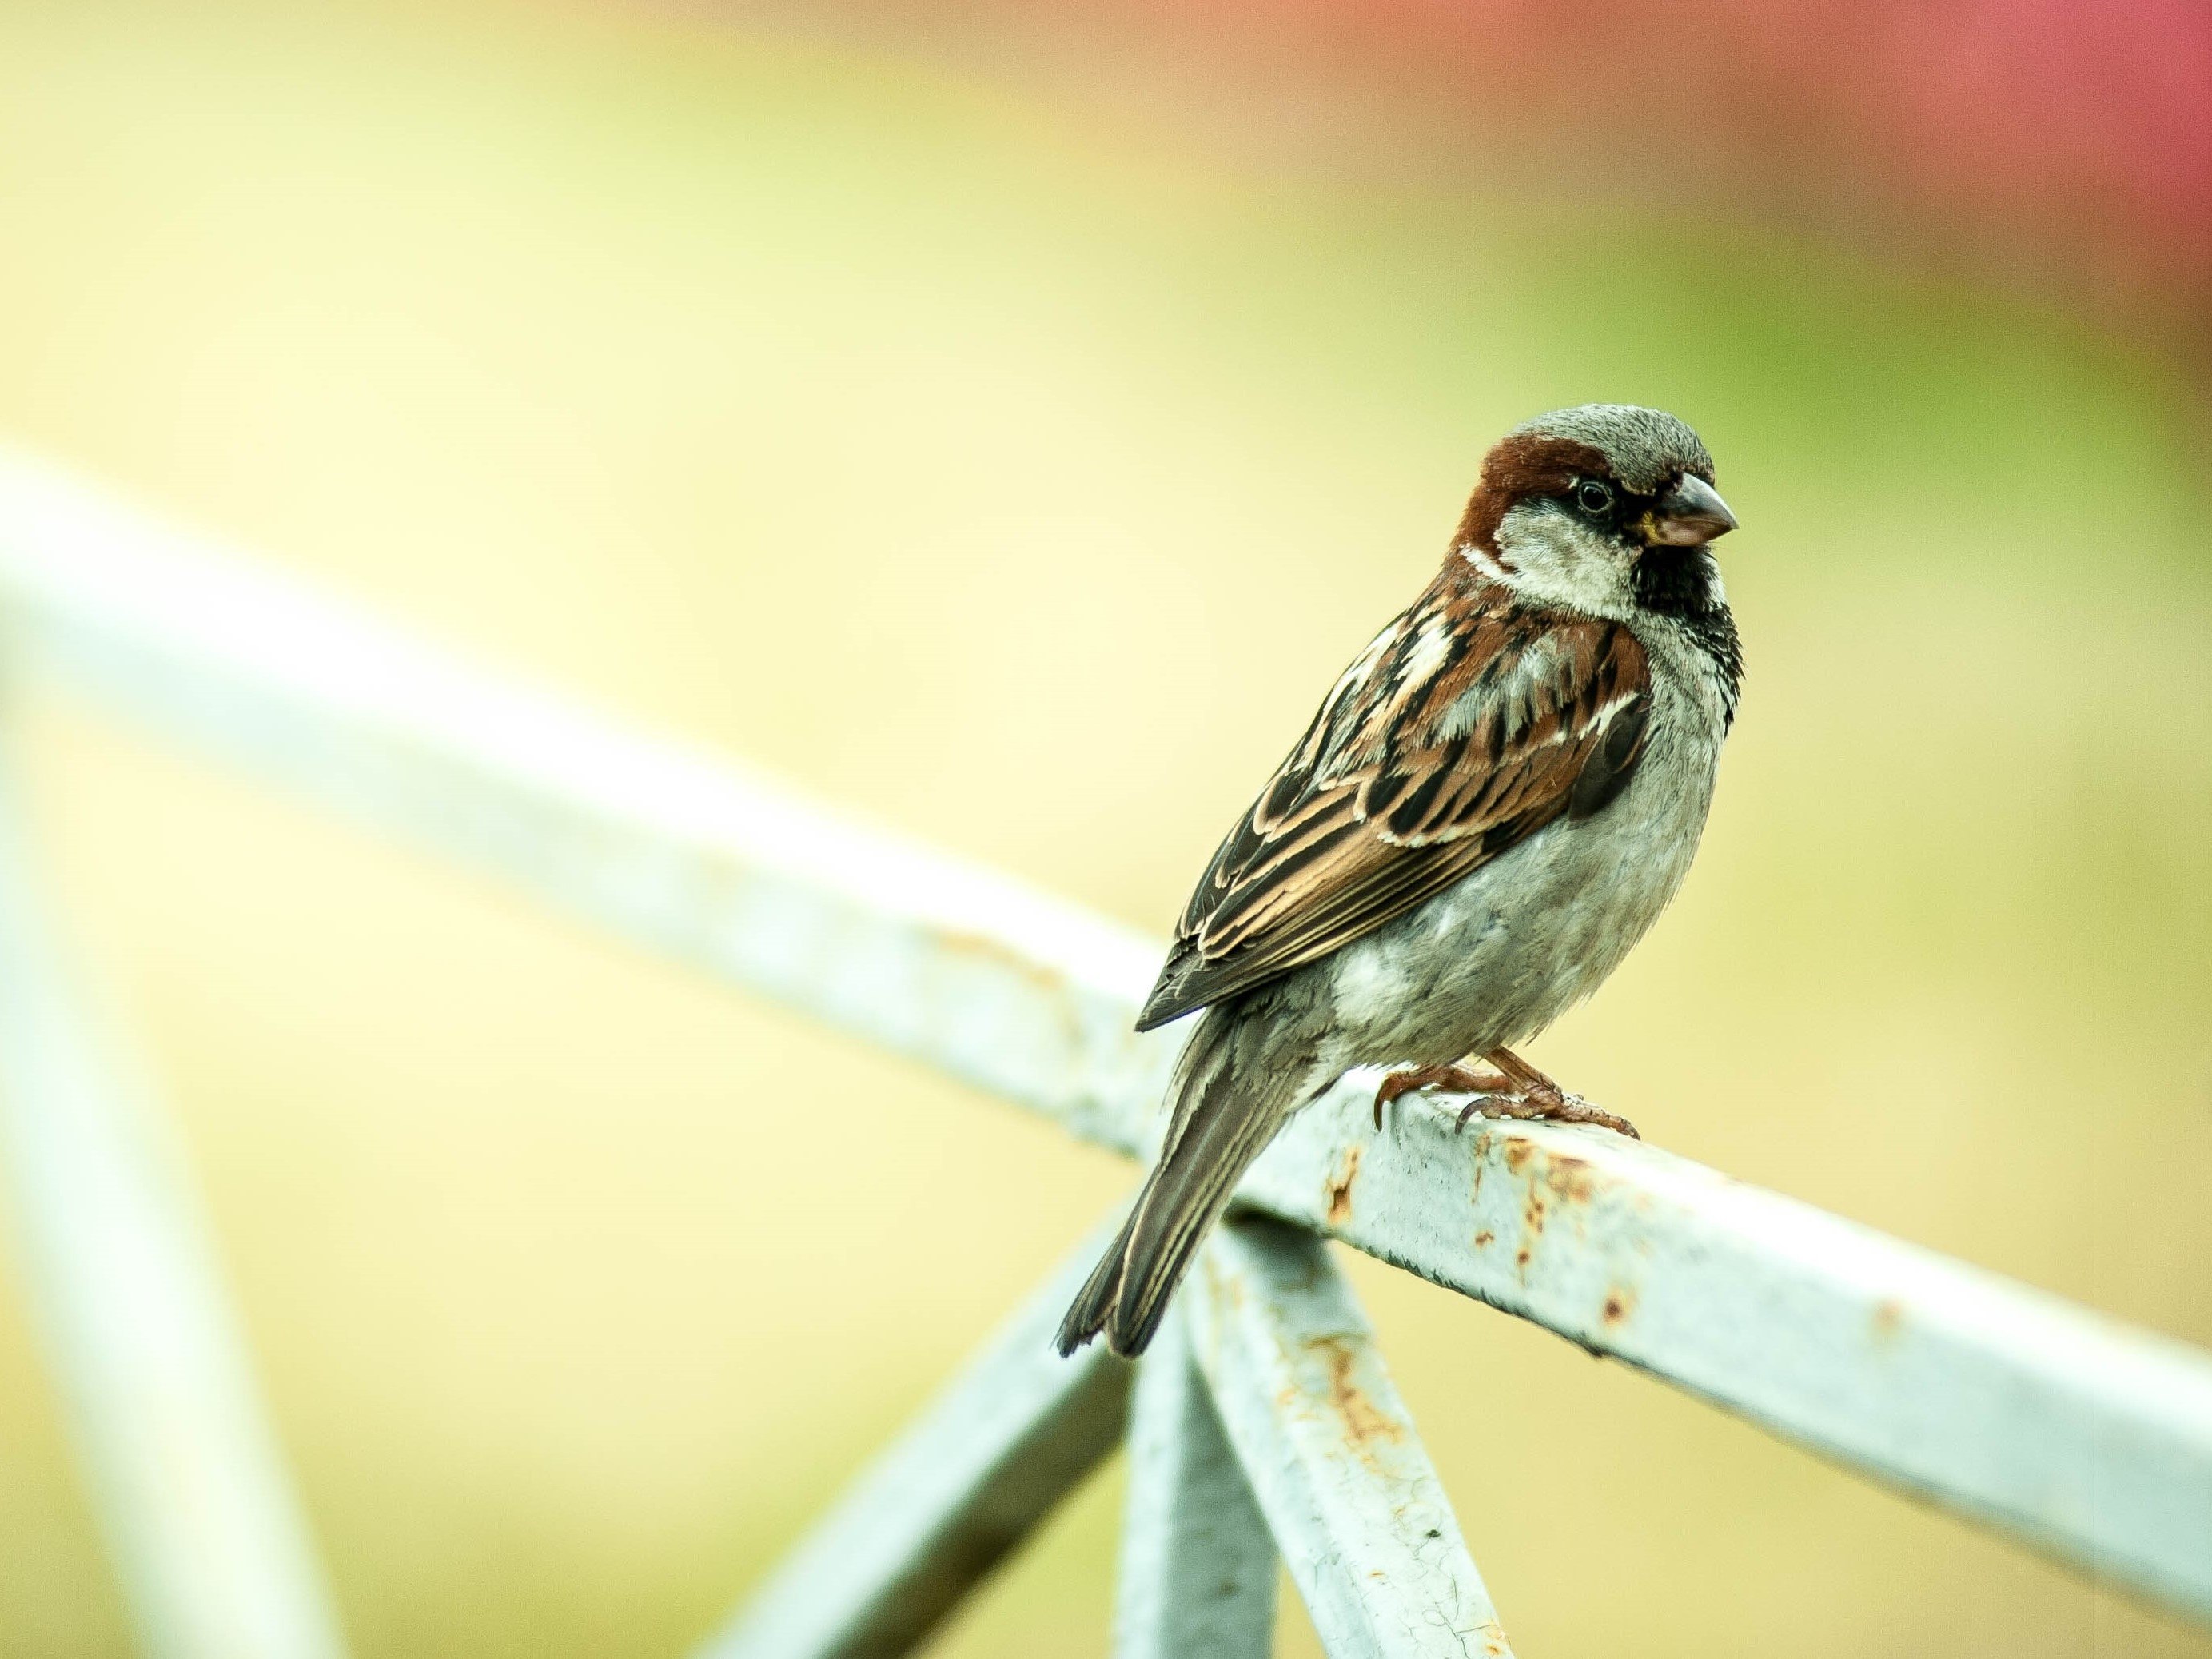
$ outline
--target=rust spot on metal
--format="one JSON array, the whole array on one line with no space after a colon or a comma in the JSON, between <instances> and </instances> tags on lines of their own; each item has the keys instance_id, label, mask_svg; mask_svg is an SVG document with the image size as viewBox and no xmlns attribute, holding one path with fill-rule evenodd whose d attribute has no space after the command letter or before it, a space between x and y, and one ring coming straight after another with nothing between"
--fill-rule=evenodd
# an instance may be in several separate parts
<instances>
[{"instance_id":1,"label":"rust spot on metal","mask_svg":"<svg viewBox=\"0 0 2212 1659\"><path fill-rule=\"evenodd\" d=\"M1079 1052L1085 1039L1083 1017L1075 986L1064 972L1018 951L990 937L955 928L935 928L930 934L947 965L976 964L1019 981L1045 1000L1054 1025L1070 1055Z\"/></svg>"},{"instance_id":2,"label":"rust spot on metal","mask_svg":"<svg viewBox=\"0 0 2212 1659\"><path fill-rule=\"evenodd\" d=\"M1327 1222L1332 1225L1342 1225L1351 1218L1352 1212L1352 1190L1359 1169L1364 1149L1362 1144L1355 1143L1346 1147L1339 1168L1328 1177L1325 1190Z\"/></svg>"},{"instance_id":3,"label":"rust spot on metal","mask_svg":"<svg viewBox=\"0 0 2212 1659\"><path fill-rule=\"evenodd\" d=\"M1625 1287L1615 1286L1609 1289L1603 1303L1601 1311L1602 1322L1608 1328L1616 1327L1626 1322L1634 1311L1638 1297L1634 1291Z\"/></svg>"},{"instance_id":4,"label":"rust spot on metal","mask_svg":"<svg viewBox=\"0 0 2212 1659\"><path fill-rule=\"evenodd\" d=\"M1872 1334L1877 1343L1887 1343L1894 1340L1900 1332L1905 1310L1901 1300L1895 1297L1886 1297L1877 1303L1872 1313L1871 1324Z\"/></svg>"},{"instance_id":5,"label":"rust spot on metal","mask_svg":"<svg viewBox=\"0 0 2212 1659\"><path fill-rule=\"evenodd\" d=\"M1587 1159L1570 1154L1554 1154L1549 1160L1545 1174L1545 1183L1553 1194L1563 1200L1579 1203L1589 1201L1598 1190L1598 1179Z\"/></svg>"},{"instance_id":6,"label":"rust spot on metal","mask_svg":"<svg viewBox=\"0 0 2212 1659\"><path fill-rule=\"evenodd\" d=\"M1473 1243L1477 1249L1486 1248L1494 1242L1494 1233L1486 1229L1477 1232L1474 1237Z\"/></svg>"},{"instance_id":7,"label":"rust spot on metal","mask_svg":"<svg viewBox=\"0 0 2212 1659\"><path fill-rule=\"evenodd\" d=\"M1543 1197L1532 1188L1523 1213L1524 1227L1532 1237L1541 1234L1545 1224L1547 1207Z\"/></svg>"},{"instance_id":8,"label":"rust spot on metal","mask_svg":"<svg viewBox=\"0 0 2212 1659\"><path fill-rule=\"evenodd\" d=\"M1313 1339L1310 1346L1322 1351L1329 1368L1330 1402L1353 1446L1364 1455L1377 1439L1398 1443L1405 1437L1405 1427L1382 1411L1353 1378L1357 1354L1345 1338L1325 1336Z\"/></svg>"},{"instance_id":9,"label":"rust spot on metal","mask_svg":"<svg viewBox=\"0 0 2212 1659\"><path fill-rule=\"evenodd\" d=\"M1524 1273L1530 1263L1532 1257L1532 1249L1524 1243L1516 1254L1516 1267Z\"/></svg>"},{"instance_id":10,"label":"rust spot on metal","mask_svg":"<svg viewBox=\"0 0 2212 1659\"><path fill-rule=\"evenodd\" d=\"M1536 1150L1534 1144L1523 1139L1515 1138L1508 1140L1504 1152L1504 1160L1510 1173L1518 1175L1523 1171Z\"/></svg>"},{"instance_id":11,"label":"rust spot on metal","mask_svg":"<svg viewBox=\"0 0 2212 1659\"><path fill-rule=\"evenodd\" d=\"M1038 989L1055 997L1066 996L1071 988L1066 974L1016 951L988 936L950 928L935 930L935 942L945 955L975 959L1024 979Z\"/></svg>"},{"instance_id":12,"label":"rust spot on metal","mask_svg":"<svg viewBox=\"0 0 2212 1659\"><path fill-rule=\"evenodd\" d=\"M1222 1273L1210 1252L1202 1252L1200 1257L1200 1269L1206 1276L1209 1293L1220 1300L1225 1308L1240 1310L1245 1298L1245 1282L1240 1275Z\"/></svg>"}]
</instances>

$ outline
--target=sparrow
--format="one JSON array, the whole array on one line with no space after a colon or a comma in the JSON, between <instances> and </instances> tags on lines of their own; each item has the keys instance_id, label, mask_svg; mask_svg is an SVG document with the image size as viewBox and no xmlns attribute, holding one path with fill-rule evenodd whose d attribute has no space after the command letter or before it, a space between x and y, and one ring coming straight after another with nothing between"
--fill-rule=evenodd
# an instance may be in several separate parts
<instances>
[{"instance_id":1,"label":"sparrow","mask_svg":"<svg viewBox=\"0 0 2212 1659\"><path fill-rule=\"evenodd\" d=\"M1741 651L1711 541L1736 527L1698 434L1674 416L1641 407L1592 404L1543 416L1511 431L1490 451L1438 574L1338 678L1300 740L1220 845L1183 912L1169 957L1136 1024L1145 1032L1202 1009L1174 1073L1164 1146L1117 1237L1070 1308L1056 1339L1064 1356L1103 1332L1115 1353L1138 1355L1157 1332L1171 1293L1244 1172L1291 1115L1356 1066L1389 1066L1374 1111L1409 1090L1438 1087L1475 1096L1468 1112L1596 1124L1633 1135L1631 1124L1568 1093L1513 1051L1605 981L1674 896L1695 855L1738 697Z\"/></svg>"}]
</instances>

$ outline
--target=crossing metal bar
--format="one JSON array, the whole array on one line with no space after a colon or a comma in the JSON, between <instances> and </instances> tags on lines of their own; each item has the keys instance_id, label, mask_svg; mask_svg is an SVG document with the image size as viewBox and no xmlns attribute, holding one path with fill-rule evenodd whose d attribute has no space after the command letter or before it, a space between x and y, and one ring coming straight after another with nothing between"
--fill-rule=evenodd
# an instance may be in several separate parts
<instances>
[{"instance_id":1,"label":"crossing metal bar","mask_svg":"<svg viewBox=\"0 0 2212 1659\"><path fill-rule=\"evenodd\" d=\"M1102 1229L1074 1252L884 1454L881 1455L725 1630L700 1650L697 1659L878 1659L906 1652L1120 1441L1129 1390L1129 1367L1095 1346L1063 1362L1051 1341L1064 1310L1112 1233Z\"/></svg>"},{"instance_id":2,"label":"crossing metal bar","mask_svg":"<svg viewBox=\"0 0 2212 1659\"><path fill-rule=\"evenodd\" d=\"M520 688L151 520L42 463L0 453L0 599L21 654L58 683L411 840L502 874L550 903L963 1077L1125 1153L1146 1150L1175 1038L1134 1038L1127 1024L1158 957L1145 939L993 872L857 824L730 763L636 735L556 697ZM1362 1127L1366 1085L1355 1079L1297 1120L1241 1189L1247 1200L1655 1373L1771 1430L2212 1623L2212 1358L1638 1144L1552 1125L1454 1133L1449 1114L1412 1103L1380 1137Z\"/></svg>"},{"instance_id":3,"label":"crossing metal bar","mask_svg":"<svg viewBox=\"0 0 2212 1659\"><path fill-rule=\"evenodd\" d=\"M1266 1659L1272 1653L1278 1554L1274 1542L1196 1365L1182 1309L1167 1318L1139 1368L1127 1441L1128 1483L1116 1580L1114 1644L1115 1659Z\"/></svg>"},{"instance_id":4,"label":"crossing metal bar","mask_svg":"<svg viewBox=\"0 0 2212 1659\"><path fill-rule=\"evenodd\" d=\"M343 1647L307 1532L261 1411L234 1316L228 1306L182 1156L155 1103L82 1005L46 913L7 744L0 739L0 1137L22 1273L141 1641L160 1659L338 1659Z\"/></svg>"},{"instance_id":5,"label":"crossing metal bar","mask_svg":"<svg viewBox=\"0 0 2212 1659\"><path fill-rule=\"evenodd\" d=\"M1224 1224L1204 1252L1188 1311L1194 1348L1224 1425L1324 1647L1334 1659L1499 1659L1511 1651L1437 1475L1375 1346L1368 1323L1322 1241L1308 1231L1256 1216Z\"/></svg>"},{"instance_id":6,"label":"crossing metal bar","mask_svg":"<svg viewBox=\"0 0 2212 1659\"><path fill-rule=\"evenodd\" d=\"M1328 1651L1344 1659L1497 1656L1510 1651L1442 1489L1372 1344L1370 1330L1321 1240L1257 1217L1239 1218L1207 1249L1192 1302L1143 1363L1115 1626L1116 1655L1264 1659L1271 1636L1275 1552L1279 1545ZM1093 1346L1063 1362L1051 1347L1057 1320L1109 1235L1086 1241L946 1391L842 1498L702 1659L799 1659L904 1651L1120 1437L1127 1369Z\"/></svg>"}]
</instances>

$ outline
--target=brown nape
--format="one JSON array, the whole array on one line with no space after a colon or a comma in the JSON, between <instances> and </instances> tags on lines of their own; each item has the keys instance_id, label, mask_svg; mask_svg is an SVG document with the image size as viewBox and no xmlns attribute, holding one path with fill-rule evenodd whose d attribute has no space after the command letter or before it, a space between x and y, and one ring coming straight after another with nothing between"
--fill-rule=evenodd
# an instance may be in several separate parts
<instances>
[{"instance_id":1,"label":"brown nape","mask_svg":"<svg viewBox=\"0 0 2212 1659\"><path fill-rule=\"evenodd\" d=\"M1526 433L1509 437L1498 443L1486 458L1479 483L1469 501L1455 537L1454 549L1471 544L1496 557L1500 552L1495 538L1504 514L1516 503L1531 498L1562 494L1575 479L1592 477L1610 480L1613 473L1602 452L1574 440Z\"/></svg>"}]
</instances>

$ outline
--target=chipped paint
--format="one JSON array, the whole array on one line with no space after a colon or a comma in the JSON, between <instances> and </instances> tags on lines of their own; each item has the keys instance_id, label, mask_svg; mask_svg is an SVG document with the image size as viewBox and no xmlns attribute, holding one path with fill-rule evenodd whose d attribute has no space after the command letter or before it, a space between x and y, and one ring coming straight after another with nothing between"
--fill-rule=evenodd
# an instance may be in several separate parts
<instances>
[{"instance_id":1,"label":"chipped paint","mask_svg":"<svg viewBox=\"0 0 2212 1659\"><path fill-rule=\"evenodd\" d=\"M1480 1651L1504 1657L1511 1652L1435 1474L1344 1277L1320 1238L1253 1217L1223 1226L1204 1249L1209 1265L1187 1315L1221 1419L1326 1651L1370 1659L1401 1655L1458 1659ZM1235 1282L1246 1288L1237 1299L1219 1293Z\"/></svg>"},{"instance_id":2,"label":"chipped paint","mask_svg":"<svg viewBox=\"0 0 2212 1659\"><path fill-rule=\"evenodd\" d=\"M1877 1345L1887 1345L1895 1341L1900 1332L1905 1320L1905 1305L1900 1298L1891 1297L1881 1298L1875 1306L1870 1317L1871 1334Z\"/></svg>"},{"instance_id":3,"label":"chipped paint","mask_svg":"<svg viewBox=\"0 0 2212 1659\"><path fill-rule=\"evenodd\" d=\"M1328 1182L1325 1194L1324 1217L1330 1226L1341 1226L1352 1218L1353 1187L1358 1176L1364 1148L1361 1143L1354 1140L1345 1146L1341 1161L1332 1171Z\"/></svg>"},{"instance_id":4,"label":"chipped paint","mask_svg":"<svg viewBox=\"0 0 2212 1659\"><path fill-rule=\"evenodd\" d=\"M1363 1451L1374 1441L1380 1438L1395 1443L1405 1439L1406 1426L1388 1415L1355 1380L1354 1372L1359 1357L1352 1344L1339 1335L1314 1338L1310 1346L1322 1354L1329 1369L1329 1401L1342 1423L1349 1443Z\"/></svg>"},{"instance_id":5,"label":"chipped paint","mask_svg":"<svg viewBox=\"0 0 2212 1659\"><path fill-rule=\"evenodd\" d=\"M1589 1160L1568 1153L1554 1152L1547 1160L1544 1174L1544 1182L1549 1192L1562 1201L1575 1204L1588 1204L1599 1193L1599 1177Z\"/></svg>"}]
</instances>

